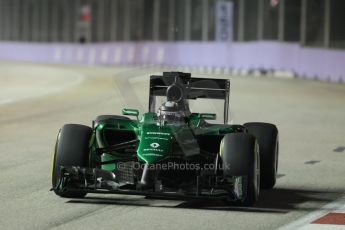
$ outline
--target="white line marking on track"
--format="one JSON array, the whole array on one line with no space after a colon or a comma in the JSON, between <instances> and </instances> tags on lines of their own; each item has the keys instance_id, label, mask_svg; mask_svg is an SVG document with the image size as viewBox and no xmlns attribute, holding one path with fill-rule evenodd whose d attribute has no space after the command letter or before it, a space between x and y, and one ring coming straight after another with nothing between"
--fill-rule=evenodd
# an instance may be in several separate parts
<instances>
[{"instance_id":1,"label":"white line marking on track","mask_svg":"<svg viewBox=\"0 0 345 230\"><path fill-rule=\"evenodd\" d=\"M0 101L0 105L4 105L21 101L29 99L32 99L40 97L47 95L61 92L67 89L80 84L84 81L85 77L83 74L78 73L59 69L60 73L66 72L66 75L71 75L71 77L69 80L69 84L59 85L57 85L49 90L48 92L48 90L41 92L37 92L29 95L27 94L18 96L16 93L13 98L12 96L10 93L8 97L1 100Z\"/></svg>"},{"instance_id":2,"label":"white line marking on track","mask_svg":"<svg viewBox=\"0 0 345 230\"><path fill-rule=\"evenodd\" d=\"M301 230L344 230L345 228L343 225L338 225L322 224L308 224L310 225L306 225L298 229Z\"/></svg>"},{"instance_id":3,"label":"white line marking on track","mask_svg":"<svg viewBox=\"0 0 345 230\"><path fill-rule=\"evenodd\" d=\"M0 101L0 105L3 104L8 104L13 102L15 100L11 99L5 99Z\"/></svg>"},{"instance_id":4,"label":"white line marking on track","mask_svg":"<svg viewBox=\"0 0 345 230\"><path fill-rule=\"evenodd\" d=\"M280 230L287 230L304 229L302 230L311 229L345 229L345 225L339 225L317 224L312 224L310 223L325 215L331 212L345 212L345 195L340 198L332 202L327 204L318 210L310 213L303 217L297 220L279 228L277 229ZM325 227L329 226L329 228Z\"/></svg>"}]
</instances>

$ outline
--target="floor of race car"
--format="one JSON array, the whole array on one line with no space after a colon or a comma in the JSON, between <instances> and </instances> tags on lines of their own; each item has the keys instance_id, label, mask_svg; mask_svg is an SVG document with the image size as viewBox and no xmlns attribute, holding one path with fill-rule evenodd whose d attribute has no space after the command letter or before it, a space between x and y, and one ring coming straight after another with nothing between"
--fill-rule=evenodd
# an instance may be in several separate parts
<instances>
[{"instance_id":1,"label":"floor of race car","mask_svg":"<svg viewBox=\"0 0 345 230\"><path fill-rule=\"evenodd\" d=\"M284 78L231 76L230 115L234 123L243 123L249 121L260 121L276 123L280 132L279 177L275 189L261 192L260 199L256 206L250 208L226 205L219 201L183 201L176 199L148 199L142 196L90 194L84 199L62 199L50 192L51 156L58 129L65 123L74 123L91 124L91 120L100 114L119 114L123 107L138 108L145 111L147 107L149 74L160 73L161 69L146 68L78 67L47 66L22 63L0 63L0 205L0 229L142 229L275 229L281 227L285 229L344 229L344 219L345 168L345 85ZM223 111L222 103L196 105L200 110ZM223 78L229 78L224 74L208 74L201 71L198 76L213 76Z\"/></svg>"}]
</instances>

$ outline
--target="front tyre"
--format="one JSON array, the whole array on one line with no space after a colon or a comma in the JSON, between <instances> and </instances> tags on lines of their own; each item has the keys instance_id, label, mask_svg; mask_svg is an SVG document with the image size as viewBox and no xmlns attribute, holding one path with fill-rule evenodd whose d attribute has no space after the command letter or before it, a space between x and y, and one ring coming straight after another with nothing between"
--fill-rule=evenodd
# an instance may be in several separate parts
<instances>
[{"instance_id":1,"label":"front tyre","mask_svg":"<svg viewBox=\"0 0 345 230\"><path fill-rule=\"evenodd\" d=\"M243 191L242 204L246 206L253 206L256 201L258 200L260 188L260 158L258 146L257 142L254 136L247 133L232 133L225 135L221 142L220 151L223 164L223 177L240 177L244 178L242 189Z\"/></svg>"},{"instance_id":2,"label":"front tyre","mask_svg":"<svg viewBox=\"0 0 345 230\"><path fill-rule=\"evenodd\" d=\"M52 172L52 185L55 189L59 182L60 174L60 166L72 166L89 167L89 142L91 138L92 134L92 129L87 126L75 124L68 124L63 126L58 135L54 151L53 159ZM70 198L78 198L83 197L87 194L83 192L73 192L54 190L54 191L58 196Z\"/></svg>"},{"instance_id":3,"label":"front tyre","mask_svg":"<svg viewBox=\"0 0 345 230\"><path fill-rule=\"evenodd\" d=\"M258 141L260 149L260 155L261 163L260 167L261 175L261 188L266 189L272 189L276 182L276 178L278 166L279 139L278 134L278 130L276 126L272 124L266 123L254 122L244 124L250 134L254 135Z\"/></svg>"}]
</instances>

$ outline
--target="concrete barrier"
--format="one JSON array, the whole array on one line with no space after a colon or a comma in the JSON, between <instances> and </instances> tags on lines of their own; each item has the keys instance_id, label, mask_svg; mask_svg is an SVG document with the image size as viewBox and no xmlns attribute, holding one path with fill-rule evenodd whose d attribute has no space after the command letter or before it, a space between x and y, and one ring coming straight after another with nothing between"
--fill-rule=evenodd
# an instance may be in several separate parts
<instances>
[{"instance_id":1,"label":"concrete barrier","mask_svg":"<svg viewBox=\"0 0 345 230\"><path fill-rule=\"evenodd\" d=\"M77 65L156 65L168 66L224 69L228 71L253 71L257 70L288 71L293 73L297 76L312 79L336 82L345 82L345 51L316 48L302 47L297 44L260 41L261 42L227 43L205 42L127 42L105 43L79 44L47 43L27 43L5 42L0 42L0 60L25 61L44 63L53 63Z\"/></svg>"}]
</instances>

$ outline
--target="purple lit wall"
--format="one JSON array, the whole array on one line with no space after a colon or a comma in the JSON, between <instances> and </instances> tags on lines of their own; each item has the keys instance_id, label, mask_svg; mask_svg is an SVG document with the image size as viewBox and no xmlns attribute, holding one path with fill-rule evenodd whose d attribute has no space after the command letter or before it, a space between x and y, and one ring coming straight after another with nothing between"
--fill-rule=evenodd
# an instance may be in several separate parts
<instances>
[{"instance_id":1,"label":"purple lit wall","mask_svg":"<svg viewBox=\"0 0 345 230\"><path fill-rule=\"evenodd\" d=\"M160 42L116 43L78 44L46 43L25 43L3 42L0 45L0 60L25 61L43 63L52 63L78 65L146 65L202 67L222 68L232 70L253 70L262 69L280 71L290 71L301 77L337 82L345 82L345 51L331 50L327 49L302 47L297 44L293 44L274 42L254 42L236 43L228 44L224 43L190 42L164 43Z\"/></svg>"}]
</instances>

